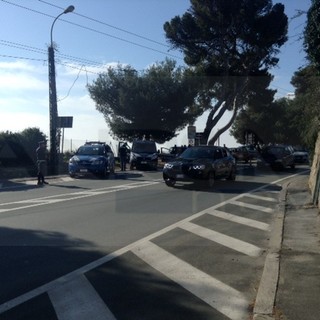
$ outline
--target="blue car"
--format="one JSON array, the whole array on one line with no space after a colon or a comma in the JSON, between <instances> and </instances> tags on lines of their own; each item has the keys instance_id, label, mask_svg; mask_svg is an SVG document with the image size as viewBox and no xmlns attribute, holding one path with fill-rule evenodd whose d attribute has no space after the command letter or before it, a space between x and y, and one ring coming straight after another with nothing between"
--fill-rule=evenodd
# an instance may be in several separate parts
<instances>
[{"instance_id":1,"label":"blue car","mask_svg":"<svg viewBox=\"0 0 320 320\"><path fill-rule=\"evenodd\" d=\"M87 142L86 144L80 147L69 161L69 174L72 178L78 175L84 175L91 174L98 175L102 177L107 177L110 173L114 173L115 163L114 155L109 145L101 142Z\"/></svg>"}]
</instances>

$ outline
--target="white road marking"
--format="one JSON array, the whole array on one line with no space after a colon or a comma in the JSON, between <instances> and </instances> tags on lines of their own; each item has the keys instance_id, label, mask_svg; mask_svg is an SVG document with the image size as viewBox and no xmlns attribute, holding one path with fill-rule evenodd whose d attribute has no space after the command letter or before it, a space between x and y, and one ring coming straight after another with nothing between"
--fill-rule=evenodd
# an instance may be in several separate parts
<instances>
[{"instance_id":1,"label":"white road marking","mask_svg":"<svg viewBox=\"0 0 320 320\"><path fill-rule=\"evenodd\" d=\"M279 200L271 197L267 197L254 194L245 194L245 196L260 200L272 202L277 203L278 201Z\"/></svg>"},{"instance_id":2,"label":"white road marking","mask_svg":"<svg viewBox=\"0 0 320 320\"><path fill-rule=\"evenodd\" d=\"M233 204L242 207L264 212L269 213L273 212L274 210L274 209L261 206L247 203L239 201L240 200L232 200L228 203Z\"/></svg>"},{"instance_id":3,"label":"white road marking","mask_svg":"<svg viewBox=\"0 0 320 320\"><path fill-rule=\"evenodd\" d=\"M240 224L241 224L258 229L265 231L270 231L270 225L266 223L265 223L255 220L239 216L229 213L221 211L216 209L216 210L211 211L207 213L209 214L216 217Z\"/></svg>"},{"instance_id":4,"label":"white road marking","mask_svg":"<svg viewBox=\"0 0 320 320\"><path fill-rule=\"evenodd\" d=\"M0 204L0 213L5 212L24 209L61 202L79 199L89 197L110 193L121 191L149 186L160 183L159 181L144 181L140 182L136 182L129 184L123 185L104 188L96 189L89 190L66 194L60 195L55 195L39 198L3 203ZM10 208L2 208L6 206L10 206Z\"/></svg>"},{"instance_id":5,"label":"white road marking","mask_svg":"<svg viewBox=\"0 0 320 320\"><path fill-rule=\"evenodd\" d=\"M190 222L186 222L179 227L194 234L220 244L231 249L247 255L253 257L257 257L264 253L262 249L256 246L251 244L215 231L195 224Z\"/></svg>"},{"instance_id":6,"label":"white road marking","mask_svg":"<svg viewBox=\"0 0 320 320\"><path fill-rule=\"evenodd\" d=\"M95 320L114 320L116 319L112 313L87 279L82 275L81 275L71 281L64 283L62 283L48 292L49 296L59 320L86 320L90 319Z\"/></svg>"},{"instance_id":7,"label":"white road marking","mask_svg":"<svg viewBox=\"0 0 320 320\"><path fill-rule=\"evenodd\" d=\"M198 297L217 310L231 319L237 320L246 318L248 313L247 309L249 304L242 293L201 271L159 247L151 242L145 242L132 250L138 257L154 268Z\"/></svg>"}]
</instances>

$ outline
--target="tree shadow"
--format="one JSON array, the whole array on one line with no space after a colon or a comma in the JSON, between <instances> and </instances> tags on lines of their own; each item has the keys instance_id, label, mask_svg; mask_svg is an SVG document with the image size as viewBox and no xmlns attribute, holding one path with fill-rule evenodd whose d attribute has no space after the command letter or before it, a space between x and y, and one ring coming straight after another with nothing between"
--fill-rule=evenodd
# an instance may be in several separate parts
<instances>
[{"instance_id":1,"label":"tree shadow","mask_svg":"<svg viewBox=\"0 0 320 320\"><path fill-rule=\"evenodd\" d=\"M130 251L125 251L123 254L86 272L85 275L108 307L115 315L117 319L200 319L219 319L227 320L227 318L188 291L148 265ZM81 239L71 238L62 233L56 232L46 232L34 230L15 229L0 227L0 252L2 260L0 267L0 279L1 283L0 296L0 304L5 303L45 284L71 272L114 251L119 248L104 248L104 252L97 250L91 243ZM56 319L55 313L46 291L44 290L13 308L1 314L1 319Z\"/></svg>"},{"instance_id":2,"label":"tree shadow","mask_svg":"<svg viewBox=\"0 0 320 320\"><path fill-rule=\"evenodd\" d=\"M109 253L115 251L114 247L105 247L103 252L98 251L92 243L80 239L67 237L67 235L59 232L45 232L37 230L16 229L3 227L0 227L0 254L1 258L0 271L0 281L1 285L0 294L0 304L10 300L42 285L60 277Z\"/></svg>"}]
</instances>

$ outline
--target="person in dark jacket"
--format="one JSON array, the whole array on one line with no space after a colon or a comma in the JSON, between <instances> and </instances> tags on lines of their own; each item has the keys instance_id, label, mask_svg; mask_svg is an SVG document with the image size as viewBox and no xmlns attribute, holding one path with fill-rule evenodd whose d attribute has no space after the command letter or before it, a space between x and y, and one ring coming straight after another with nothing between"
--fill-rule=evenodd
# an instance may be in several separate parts
<instances>
[{"instance_id":1,"label":"person in dark jacket","mask_svg":"<svg viewBox=\"0 0 320 320\"><path fill-rule=\"evenodd\" d=\"M127 154L127 144L125 143L121 145L119 149L120 162L121 166L121 171L125 171L126 170Z\"/></svg>"},{"instance_id":2,"label":"person in dark jacket","mask_svg":"<svg viewBox=\"0 0 320 320\"><path fill-rule=\"evenodd\" d=\"M44 184L48 184L48 182L46 182L44 176L46 171L47 161L47 156L46 141L41 141L39 142L39 146L36 150L37 162L37 167L38 171L37 174L38 180L37 184L40 185Z\"/></svg>"}]
</instances>

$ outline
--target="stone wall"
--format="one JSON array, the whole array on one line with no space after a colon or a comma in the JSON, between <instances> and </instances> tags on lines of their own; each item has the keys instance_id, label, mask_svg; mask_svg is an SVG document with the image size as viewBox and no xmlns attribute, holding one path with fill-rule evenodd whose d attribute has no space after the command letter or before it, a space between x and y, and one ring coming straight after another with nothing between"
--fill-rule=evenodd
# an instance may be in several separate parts
<instances>
[{"instance_id":1,"label":"stone wall","mask_svg":"<svg viewBox=\"0 0 320 320\"><path fill-rule=\"evenodd\" d=\"M320 133L319 131L318 136L316 143L314 155L309 180L309 187L311 191L312 195L313 200L314 198L314 203L318 205L318 206L320 210L320 195L319 191L320 187Z\"/></svg>"}]
</instances>

